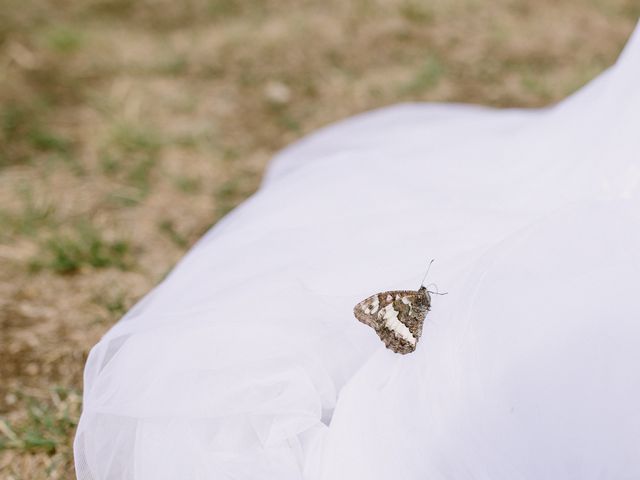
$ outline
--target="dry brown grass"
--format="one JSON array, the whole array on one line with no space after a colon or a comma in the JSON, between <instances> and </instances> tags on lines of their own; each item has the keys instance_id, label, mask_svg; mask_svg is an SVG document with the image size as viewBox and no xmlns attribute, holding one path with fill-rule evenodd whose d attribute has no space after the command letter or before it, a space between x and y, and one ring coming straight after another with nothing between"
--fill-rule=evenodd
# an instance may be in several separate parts
<instances>
[{"instance_id":1,"label":"dry brown grass","mask_svg":"<svg viewBox=\"0 0 640 480\"><path fill-rule=\"evenodd\" d=\"M81 403L82 369L88 350L129 306L161 279L188 247L226 212L255 190L268 158L283 145L327 123L367 109L407 100L471 102L500 106L540 106L557 100L578 88L614 61L640 13L638 0L493 0L432 0L289 1L285 0L83 0L2 0L0 12L0 477L15 479L73 478L71 442Z\"/></svg>"}]
</instances>

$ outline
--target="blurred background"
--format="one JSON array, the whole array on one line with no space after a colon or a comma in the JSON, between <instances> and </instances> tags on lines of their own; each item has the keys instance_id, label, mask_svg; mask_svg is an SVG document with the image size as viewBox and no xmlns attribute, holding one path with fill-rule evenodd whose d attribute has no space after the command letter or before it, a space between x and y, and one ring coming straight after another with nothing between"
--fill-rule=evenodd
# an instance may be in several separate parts
<instances>
[{"instance_id":1,"label":"blurred background","mask_svg":"<svg viewBox=\"0 0 640 480\"><path fill-rule=\"evenodd\" d=\"M579 88L614 62L640 14L640 0L429 0L297 0L0 0L0 477L4 479L45 479L74 478L71 445L81 406L82 371L89 349L130 306L163 278L185 251L213 224L256 189L269 158L280 148L323 125L362 111L404 101L470 102L500 107L537 107L554 103Z\"/></svg>"}]
</instances>

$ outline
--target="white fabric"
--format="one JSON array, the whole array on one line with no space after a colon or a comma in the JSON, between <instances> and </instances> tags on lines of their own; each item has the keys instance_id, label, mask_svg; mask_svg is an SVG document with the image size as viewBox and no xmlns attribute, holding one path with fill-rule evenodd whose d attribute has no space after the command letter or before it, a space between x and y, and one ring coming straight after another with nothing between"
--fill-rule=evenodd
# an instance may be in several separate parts
<instances>
[{"instance_id":1,"label":"white fabric","mask_svg":"<svg viewBox=\"0 0 640 480\"><path fill-rule=\"evenodd\" d=\"M84 408L74 447L79 480L248 479L274 480L407 479L640 479L640 310L637 287L640 276L640 29L632 38L617 64L588 86L555 107L541 110L495 110L471 106L415 104L401 105L361 115L322 130L286 149L273 161L261 190L210 231L162 284L138 304L93 348L86 366ZM371 329L354 320L352 305L378 290L417 288L429 258L437 259L428 278L450 294L435 297L415 354L403 356L387 351Z\"/></svg>"}]
</instances>

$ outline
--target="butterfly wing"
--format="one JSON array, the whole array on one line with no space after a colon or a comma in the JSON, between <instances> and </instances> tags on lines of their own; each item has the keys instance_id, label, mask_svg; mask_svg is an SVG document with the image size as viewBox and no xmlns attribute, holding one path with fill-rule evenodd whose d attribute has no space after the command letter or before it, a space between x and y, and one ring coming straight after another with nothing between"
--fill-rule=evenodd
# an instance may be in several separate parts
<instances>
[{"instance_id":1,"label":"butterfly wing","mask_svg":"<svg viewBox=\"0 0 640 480\"><path fill-rule=\"evenodd\" d=\"M397 353L406 354L414 351L421 335L425 317L430 307L430 297L426 289L422 288L417 291L393 291L383 292L373 295L358 303L354 308L354 315L361 322L373 328L388 348Z\"/></svg>"}]
</instances>

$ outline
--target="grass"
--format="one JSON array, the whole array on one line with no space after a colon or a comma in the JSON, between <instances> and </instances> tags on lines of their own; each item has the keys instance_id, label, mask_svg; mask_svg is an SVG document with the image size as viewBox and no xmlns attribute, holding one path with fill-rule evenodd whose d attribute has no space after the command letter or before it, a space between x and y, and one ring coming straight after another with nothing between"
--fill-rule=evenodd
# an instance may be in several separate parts
<instances>
[{"instance_id":1,"label":"grass","mask_svg":"<svg viewBox=\"0 0 640 480\"><path fill-rule=\"evenodd\" d=\"M43 152L50 152L67 153L70 148L70 142L66 139L50 131L37 129L34 129L28 132L28 140L30 144L35 150Z\"/></svg>"},{"instance_id":2,"label":"grass","mask_svg":"<svg viewBox=\"0 0 640 480\"><path fill-rule=\"evenodd\" d=\"M31 106L17 104L8 100L4 105L0 105L0 144L4 147L0 149L0 168L6 167L12 165L18 165L27 162L29 158L29 147L33 147L33 143L31 140L34 131L37 131L37 124L36 115Z\"/></svg>"},{"instance_id":3,"label":"grass","mask_svg":"<svg viewBox=\"0 0 640 480\"><path fill-rule=\"evenodd\" d=\"M55 387L51 390L49 399L43 400L23 394L14 395L16 403L20 403L26 412L26 418L21 422L13 424L5 419L0 419L0 450L12 449L22 451L36 452L40 451L45 453L54 454L61 444L66 443L68 436L73 430L77 424L77 410L80 402L78 392L72 392L63 387Z\"/></svg>"},{"instance_id":4,"label":"grass","mask_svg":"<svg viewBox=\"0 0 640 480\"><path fill-rule=\"evenodd\" d=\"M417 95L427 92L427 91L436 87L444 74L444 67L435 55L428 55L413 78L403 89L403 93Z\"/></svg>"},{"instance_id":5,"label":"grass","mask_svg":"<svg viewBox=\"0 0 640 480\"><path fill-rule=\"evenodd\" d=\"M163 142L159 133L152 128L132 124L120 123L113 126L107 137L106 141L99 153L102 172L107 175L118 178L122 182L137 189L141 196L145 196L149 190L152 172L158 161L158 157L162 149Z\"/></svg>"},{"instance_id":6,"label":"grass","mask_svg":"<svg viewBox=\"0 0 640 480\"><path fill-rule=\"evenodd\" d=\"M326 124L363 111L403 101L471 102L500 107L535 107L555 102L586 83L614 61L640 14L637 2L626 0L543 2L520 0L426 2L418 0L307 1L271 0L93 0L51 3L34 0L5 0L0 26L0 316L0 479L44 479L73 478L71 443L80 408L82 370L88 350L128 308L162 278L201 234L255 190L268 160L278 149Z\"/></svg>"},{"instance_id":7,"label":"grass","mask_svg":"<svg viewBox=\"0 0 640 480\"><path fill-rule=\"evenodd\" d=\"M30 266L32 271L37 272L43 269L49 269L58 274L70 274L79 272L84 268L116 268L125 270L131 266L130 259L131 245L124 239L108 240L93 225L86 223L82 223L69 234L60 233L50 237L43 242L39 255L32 259Z\"/></svg>"},{"instance_id":8,"label":"grass","mask_svg":"<svg viewBox=\"0 0 640 480\"><path fill-rule=\"evenodd\" d=\"M228 213L250 194L252 189L255 184L255 178L254 180L248 172L243 175L239 175L230 179L223 183L215 190L214 195L217 215L216 216L220 218Z\"/></svg>"},{"instance_id":9,"label":"grass","mask_svg":"<svg viewBox=\"0 0 640 480\"><path fill-rule=\"evenodd\" d=\"M37 200L34 196L33 190L23 183L17 187L15 191L15 197L18 201L20 207L15 211L9 211L0 208L0 244L14 241L19 237L32 237L36 236L38 231L44 226L48 227L56 224L55 217L55 207L52 203L47 201Z\"/></svg>"},{"instance_id":10,"label":"grass","mask_svg":"<svg viewBox=\"0 0 640 480\"><path fill-rule=\"evenodd\" d=\"M177 189L183 193L188 194L196 194L202 191L202 182L200 178L196 178L187 176L179 176L174 179L175 185Z\"/></svg>"},{"instance_id":11,"label":"grass","mask_svg":"<svg viewBox=\"0 0 640 480\"><path fill-rule=\"evenodd\" d=\"M174 223L170 220L165 219L160 222L158 226L159 231L165 234L177 247L182 248L186 248L189 244L188 240L180 233L176 229Z\"/></svg>"},{"instance_id":12,"label":"grass","mask_svg":"<svg viewBox=\"0 0 640 480\"><path fill-rule=\"evenodd\" d=\"M16 454L30 456L32 462L41 463L42 470L38 475L53 478L62 478L68 471L68 465L73 461L68 445L69 439L76 427L81 405L81 396L79 391L60 386L49 387L46 396L36 397L18 392L7 394L16 409L21 409L21 419L13 421L0 415L0 459ZM2 465L7 478L29 478L21 468L20 464Z\"/></svg>"},{"instance_id":13,"label":"grass","mask_svg":"<svg viewBox=\"0 0 640 480\"><path fill-rule=\"evenodd\" d=\"M412 1L405 1L400 4L398 8L399 11L402 16L409 21L419 24L431 23L435 18L435 16L428 4L424 2Z\"/></svg>"},{"instance_id":14,"label":"grass","mask_svg":"<svg viewBox=\"0 0 640 480\"><path fill-rule=\"evenodd\" d=\"M45 37L45 41L48 48L58 53L69 54L77 51L83 46L83 36L79 31L67 26L61 25L56 25L46 32Z\"/></svg>"}]
</instances>

